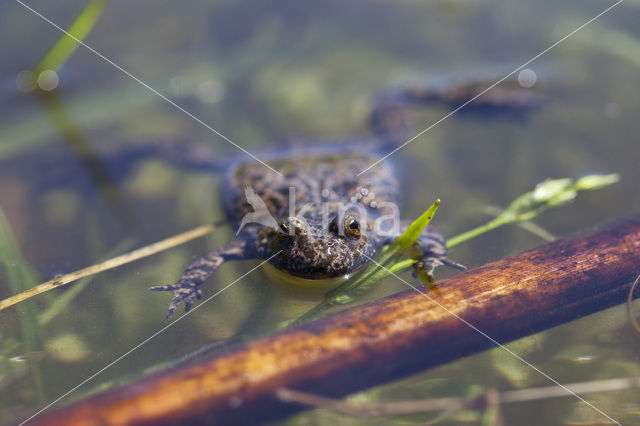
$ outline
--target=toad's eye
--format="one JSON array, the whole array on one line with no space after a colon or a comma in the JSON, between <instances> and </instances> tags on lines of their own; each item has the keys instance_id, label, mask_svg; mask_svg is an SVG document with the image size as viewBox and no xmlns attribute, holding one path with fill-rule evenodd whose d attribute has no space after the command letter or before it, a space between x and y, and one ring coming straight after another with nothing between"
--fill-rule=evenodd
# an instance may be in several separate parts
<instances>
[{"instance_id":1,"label":"toad's eye","mask_svg":"<svg viewBox=\"0 0 640 426\"><path fill-rule=\"evenodd\" d=\"M344 219L344 227L345 233L348 238L355 239L359 238L361 234L361 228L360 223L353 217L349 216Z\"/></svg>"}]
</instances>

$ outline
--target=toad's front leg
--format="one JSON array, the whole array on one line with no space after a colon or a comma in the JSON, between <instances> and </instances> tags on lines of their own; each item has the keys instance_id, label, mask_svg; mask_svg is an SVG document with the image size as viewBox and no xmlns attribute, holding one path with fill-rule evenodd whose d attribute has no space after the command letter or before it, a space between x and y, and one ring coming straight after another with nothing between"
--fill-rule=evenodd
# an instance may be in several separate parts
<instances>
[{"instance_id":1,"label":"toad's front leg","mask_svg":"<svg viewBox=\"0 0 640 426\"><path fill-rule=\"evenodd\" d=\"M200 257L190 264L176 283L171 285L153 286L148 289L152 291L170 291L173 296L168 309L167 318L171 317L174 312L181 302L185 302L185 312L189 310L196 299L202 299L202 293L200 286L224 261L249 259L255 257L249 248L248 240L240 236L221 247L206 254Z\"/></svg>"},{"instance_id":2,"label":"toad's front leg","mask_svg":"<svg viewBox=\"0 0 640 426\"><path fill-rule=\"evenodd\" d=\"M464 270L466 267L458 263L447 258L446 242L443 236L437 231L428 226L421 234L415 244L413 249L415 254L416 262L413 269L419 274L424 273L424 277L429 281L434 281L433 274L434 269L440 265L444 265Z\"/></svg>"}]
</instances>

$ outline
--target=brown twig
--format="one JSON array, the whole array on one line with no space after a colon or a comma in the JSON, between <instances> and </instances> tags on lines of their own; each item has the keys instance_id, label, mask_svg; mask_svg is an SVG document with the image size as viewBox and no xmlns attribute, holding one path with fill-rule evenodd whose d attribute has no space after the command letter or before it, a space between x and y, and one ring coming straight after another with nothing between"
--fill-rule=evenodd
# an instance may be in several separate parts
<instances>
[{"instance_id":1,"label":"brown twig","mask_svg":"<svg viewBox=\"0 0 640 426\"><path fill-rule=\"evenodd\" d=\"M276 395L282 402L292 402L318 408L325 409L342 414L357 417L396 416L441 411L458 410L463 408L480 409L496 404L504 404L563 397L573 397L573 394L557 386L540 387L502 392L486 392L470 397L453 397L373 403L351 403L338 399L329 398L285 388L278 389ZM629 377L576 383L564 385L575 394L583 394L616 391L640 387L640 377Z\"/></svg>"}]
</instances>

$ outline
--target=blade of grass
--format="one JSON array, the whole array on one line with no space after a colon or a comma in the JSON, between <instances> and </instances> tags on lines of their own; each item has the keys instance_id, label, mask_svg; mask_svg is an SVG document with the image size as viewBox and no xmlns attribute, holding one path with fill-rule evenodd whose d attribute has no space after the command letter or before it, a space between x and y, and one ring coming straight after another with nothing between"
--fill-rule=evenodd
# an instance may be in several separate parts
<instances>
[{"instance_id":1,"label":"blade of grass","mask_svg":"<svg viewBox=\"0 0 640 426\"><path fill-rule=\"evenodd\" d=\"M525 230L547 242L555 241L558 238L535 223L530 221L524 221L517 224L520 228Z\"/></svg>"},{"instance_id":2,"label":"blade of grass","mask_svg":"<svg viewBox=\"0 0 640 426\"><path fill-rule=\"evenodd\" d=\"M185 232L113 258L98 264L94 265L60 276L0 301L0 311L37 295L62 286L88 276L92 275L138 260L187 242L210 233L215 229L215 225L211 224L206 224Z\"/></svg>"},{"instance_id":3,"label":"blade of grass","mask_svg":"<svg viewBox=\"0 0 640 426\"><path fill-rule=\"evenodd\" d=\"M75 51L79 45L77 41L65 34L63 34L48 52L34 68L36 75L38 75L45 70L58 71ZM89 33L91 31L102 14L109 1L110 0L93 0L85 7L70 26L67 31L79 40L84 40Z\"/></svg>"},{"instance_id":4,"label":"blade of grass","mask_svg":"<svg viewBox=\"0 0 640 426\"><path fill-rule=\"evenodd\" d=\"M24 290L37 281L35 274L24 258L17 244L10 227L1 208L0 210L0 261L6 272L10 289L16 293ZM49 399L43 374L39 364L36 360L32 359L31 355L42 349L42 342L35 312L35 306L31 303L26 303L18 311L21 331L25 346L27 365L32 377L37 396L41 403Z\"/></svg>"}]
</instances>

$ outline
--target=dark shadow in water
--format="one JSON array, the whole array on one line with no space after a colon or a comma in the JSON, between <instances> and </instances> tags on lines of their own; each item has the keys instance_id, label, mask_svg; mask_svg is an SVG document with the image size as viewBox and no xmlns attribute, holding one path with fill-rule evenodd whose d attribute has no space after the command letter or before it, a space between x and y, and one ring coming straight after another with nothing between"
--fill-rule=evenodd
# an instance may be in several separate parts
<instances>
[{"instance_id":1,"label":"dark shadow in water","mask_svg":"<svg viewBox=\"0 0 640 426\"><path fill-rule=\"evenodd\" d=\"M97 188L99 193L114 216L123 227L127 234L132 234L139 223L135 216L134 211L106 166L91 145L90 141L68 113L56 93L38 91L38 96L51 120L63 137L66 144L85 169Z\"/></svg>"}]
</instances>

